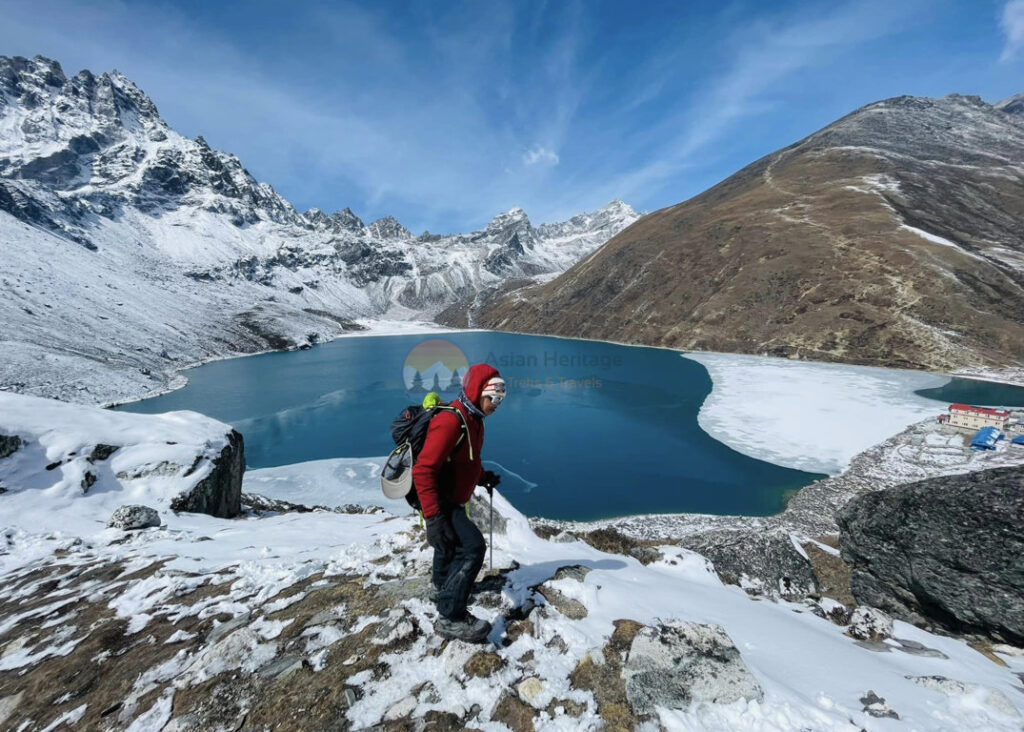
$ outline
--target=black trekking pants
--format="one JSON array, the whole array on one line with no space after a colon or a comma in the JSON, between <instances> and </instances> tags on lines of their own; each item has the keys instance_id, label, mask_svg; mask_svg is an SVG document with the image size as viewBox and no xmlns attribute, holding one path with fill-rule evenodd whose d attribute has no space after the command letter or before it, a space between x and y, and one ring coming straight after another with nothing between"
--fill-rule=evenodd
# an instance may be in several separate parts
<instances>
[{"instance_id":1,"label":"black trekking pants","mask_svg":"<svg viewBox=\"0 0 1024 732\"><path fill-rule=\"evenodd\" d=\"M464 506L442 506L442 515L452 526L456 539L454 543L434 549L432 577L433 583L438 589L437 607L439 614L449 619L458 620L464 616L473 582L482 566L486 552L486 544L482 534L466 514Z\"/></svg>"}]
</instances>

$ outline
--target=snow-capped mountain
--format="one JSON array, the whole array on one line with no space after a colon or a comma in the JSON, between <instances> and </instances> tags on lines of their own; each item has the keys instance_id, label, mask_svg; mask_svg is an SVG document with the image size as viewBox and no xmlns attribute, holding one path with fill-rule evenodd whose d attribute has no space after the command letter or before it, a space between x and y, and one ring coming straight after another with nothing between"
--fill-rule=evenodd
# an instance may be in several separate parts
<instances>
[{"instance_id":1,"label":"snow-capped mountain","mask_svg":"<svg viewBox=\"0 0 1024 732\"><path fill-rule=\"evenodd\" d=\"M329 214L314 208L300 214L268 184L257 181L234 155L211 149L202 137L189 139L170 129L146 94L120 72L66 76L56 60L0 57L0 247L0 275L8 295L0 306L5 326L0 387L81 401L106 401L163 388L183 365L233 353L300 346L337 335L356 317L428 318L449 305L512 279L552 277L639 218L629 206L616 200L598 212L535 228L521 208L499 215L483 230L468 234L415 236L391 216L366 225L348 208Z\"/></svg>"}]
</instances>

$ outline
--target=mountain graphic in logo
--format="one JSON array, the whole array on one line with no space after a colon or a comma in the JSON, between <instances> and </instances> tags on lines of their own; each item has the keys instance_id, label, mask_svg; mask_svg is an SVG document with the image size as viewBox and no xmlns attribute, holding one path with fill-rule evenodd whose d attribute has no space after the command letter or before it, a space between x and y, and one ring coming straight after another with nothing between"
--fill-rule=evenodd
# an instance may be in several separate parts
<instances>
[{"instance_id":1,"label":"mountain graphic in logo","mask_svg":"<svg viewBox=\"0 0 1024 732\"><path fill-rule=\"evenodd\" d=\"M403 368L403 379L406 389L411 392L423 394L432 391L454 398L461 390L461 382L469 367L468 359L459 347L449 341L442 339L430 339L419 344L410 351L405 360Z\"/></svg>"}]
</instances>

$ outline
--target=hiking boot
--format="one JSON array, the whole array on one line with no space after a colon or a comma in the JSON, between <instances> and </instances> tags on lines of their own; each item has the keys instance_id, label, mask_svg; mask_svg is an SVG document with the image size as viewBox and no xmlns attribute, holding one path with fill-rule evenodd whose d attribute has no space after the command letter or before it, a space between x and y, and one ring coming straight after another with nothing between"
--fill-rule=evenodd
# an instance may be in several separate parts
<instances>
[{"instance_id":1,"label":"hiking boot","mask_svg":"<svg viewBox=\"0 0 1024 732\"><path fill-rule=\"evenodd\" d=\"M484 643L492 628L491 623L485 620L478 618L467 612L461 620L454 620L440 616L435 624L435 631L442 637L460 640L471 643Z\"/></svg>"}]
</instances>

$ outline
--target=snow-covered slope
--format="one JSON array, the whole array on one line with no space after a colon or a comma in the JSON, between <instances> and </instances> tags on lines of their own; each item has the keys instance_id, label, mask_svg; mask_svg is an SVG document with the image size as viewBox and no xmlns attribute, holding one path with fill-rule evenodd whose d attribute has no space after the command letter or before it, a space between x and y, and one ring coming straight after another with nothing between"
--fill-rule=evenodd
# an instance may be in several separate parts
<instances>
[{"instance_id":1,"label":"snow-covered slope","mask_svg":"<svg viewBox=\"0 0 1024 732\"><path fill-rule=\"evenodd\" d=\"M63 490L60 471L19 472L7 466L20 452L0 460L0 508L0 726L42 728L62 718L92 729L333 728L361 729L390 720L395 728L418 729L427 722L482 729L600 729L613 719L625 728L795 730L1020 729L1024 703L1017 674L1024 672L1024 658L1001 648L997 664L959 639L942 637L896 621L892 640L858 643L820 614L838 603L768 601L722 583L705 558L675 546L658 547L652 563L598 550L570 537L550 542L535 535L522 515L496 493L495 566L501 570L481 581L472 611L495 622L490 645L481 649L439 639L432 630L437 615L425 598L430 555L415 517L325 512L250 514L234 520L169 511L162 487L147 495L110 482L101 496ZM0 419L0 434L32 432L21 451L66 450L87 434L105 435L130 450L190 431L194 441L229 429L193 415L121 415L8 394ZM722 658L689 657L688 693L678 691L679 675L637 675L630 642L644 628L677 628L681 622L705 634L718 625L727 645ZM367 477L357 470L346 485L345 471L293 465L249 482L323 504L360 495ZM109 508L124 498L159 510L163 526L134 532L104 528ZM736 680L715 675L745 668L756 692L725 702L712 698ZM646 723L636 705L644 698L659 700ZM42 431L45 421L56 418L62 427Z\"/></svg>"},{"instance_id":2,"label":"snow-covered slope","mask_svg":"<svg viewBox=\"0 0 1024 732\"><path fill-rule=\"evenodd\" d=\"M268 185L255 180L234 155L212 150L200 136L193 140L179 135L163 121L152 101L123 74L81 72L68 79L55 60L0 57L0 279L7 295L0 304L4 332L0 338L0 388L88 402L109 401L165 388L182 365L226 355L298 346L330 338L352 327L351 319L373 317L429 319L446 306L511 279L554 276L637 219L637 213L621 201L561 223L534 227L520 208L497 216L484 230L462 235L413 235L392 217L365 224L347 208L329 215L315 209L300 214Z\"/></svg>"}]
</instances>

